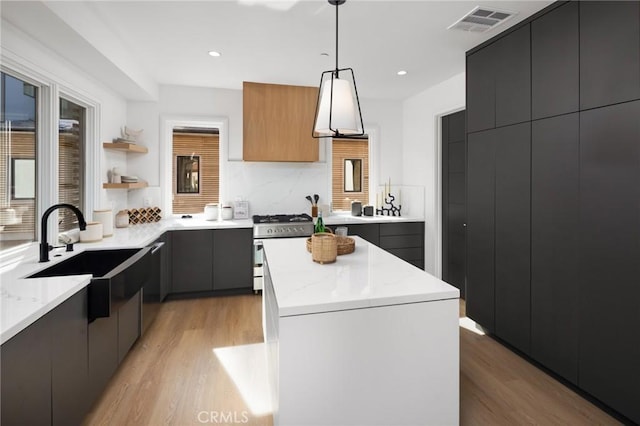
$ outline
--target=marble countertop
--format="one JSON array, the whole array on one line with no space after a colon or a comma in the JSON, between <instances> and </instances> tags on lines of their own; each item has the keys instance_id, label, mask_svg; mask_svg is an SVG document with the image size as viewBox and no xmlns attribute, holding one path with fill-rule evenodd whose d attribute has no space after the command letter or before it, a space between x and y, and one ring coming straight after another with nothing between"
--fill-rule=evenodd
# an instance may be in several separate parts
<instances>
[{"instance_id":1,"label":"marble countertop","mask_svg":"<svg viewBox=\"0 0 640 426\"><path fill-rule=\"evenodd\" d=\"M459 298L460 294L458 289L372 244L354 235L356 246L354 253L338 256L335 263L323 265L313 262L311 255L306 249L306 238L271 239L263 241L265 254L274 289L280 316L289 316L410 303Z\"/></svg>"},{"instance_id":2,"label":"marble countertop","mask_svg":"<svg viewBox=\"0 0 640 426\"><path fill-rule=\"evenodd\" d=\"M178 217L164 219L156 223L133 225L127 228L114 228L114 235L93 243L76 243L72 253L65 252L63 247L50 252L50 262L38 263L39 254L37 242L14 249L3 251L0 261L0 344L5 342L90 283L90 275L71 276L25 279L25 277L86 250L133 248L145 247L169 230L212 229L253 228L252 219L216 221L206 221L203 215L195 214L189 219L182 219Z\"/></svg>"},{"instance_id":3,"label":"marble countertop","mask_svg":"<svg viewBox=\"0 0 640 426\"><path fill-rule=\"evenodd\" d=\"M349 214L333 214L323 218L323 222L327 225L343 225L356 224L379 223L417 222L424 222L424 218L418 217L409 217L401 216L403 217L385 216L353 216Z\"/></svg>"}]
</instances>

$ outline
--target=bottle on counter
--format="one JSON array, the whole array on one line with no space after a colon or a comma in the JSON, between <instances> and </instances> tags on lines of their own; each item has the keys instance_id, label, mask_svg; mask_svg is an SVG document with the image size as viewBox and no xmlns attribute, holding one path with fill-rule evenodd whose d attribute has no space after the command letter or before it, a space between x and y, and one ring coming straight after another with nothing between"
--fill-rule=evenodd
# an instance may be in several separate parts
<instances>
[{"instance_id":1,"label":"bottle on counter","mask_svg":"<svg viewBox=\"0 0 640 426\"><path fill-rule=\"evenodd\" d=\"M320 211L318 211L318 216L315 225L314 232L317 233L322 233L326 232L322 217L322 212Z\"/></svg>"}]
</instances>

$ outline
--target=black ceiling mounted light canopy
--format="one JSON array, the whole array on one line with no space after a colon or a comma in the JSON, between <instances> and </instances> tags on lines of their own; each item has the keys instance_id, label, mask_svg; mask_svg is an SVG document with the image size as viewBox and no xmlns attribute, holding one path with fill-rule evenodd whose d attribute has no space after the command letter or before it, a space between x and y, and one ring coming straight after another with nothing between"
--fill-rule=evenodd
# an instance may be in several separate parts
<instances>
[{"instance_id":1,"label":"black ceiling mounted light canopy","mask_svg":"<svg viewBox=\"0 0 640 426\"><path fill-rule=\"evenodd\" d=\"M346 138L365 135L360 106L353 69L349 68L339 68L338 63L338 8L347 0L328 0L328 2L336 8L336 64L335 69L322 72L320 83L313 130L311 135L315 138L330 137Z\"/></svg>"}]
</instances>

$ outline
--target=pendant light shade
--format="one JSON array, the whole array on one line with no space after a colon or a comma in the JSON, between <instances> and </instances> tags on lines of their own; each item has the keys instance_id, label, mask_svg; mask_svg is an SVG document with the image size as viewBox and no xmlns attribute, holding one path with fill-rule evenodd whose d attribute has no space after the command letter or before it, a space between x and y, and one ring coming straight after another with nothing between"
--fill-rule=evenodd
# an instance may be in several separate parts
<instances>
[{"instance_id":1,"label":"pendant light shade","mask_svg":"<svg viewBox=\"0 0 640 426\"><path fill-rule=\"evenodd\" d=\"M336 69L322 72L319 89L314 126L312 134L313 138L328 137L339 137L360 136L364 135L364 129L354 74L351 68L338 69L338 6L345 1L328 0L331 5L336 5Z\"/></svg>"}]
</instances>

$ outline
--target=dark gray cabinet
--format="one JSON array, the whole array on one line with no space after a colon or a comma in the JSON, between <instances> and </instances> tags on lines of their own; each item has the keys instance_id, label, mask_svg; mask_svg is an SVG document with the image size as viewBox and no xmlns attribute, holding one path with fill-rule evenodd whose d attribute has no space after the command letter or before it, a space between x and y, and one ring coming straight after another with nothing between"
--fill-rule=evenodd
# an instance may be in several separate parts
<instances>
[{"instance_id":1,"label":"dark gray cabinet","mask_svg":"<svg viewBox=\"0 0 640 426\"><path fill-rule=\"evenodd\" d=\"M89 382L88 349L88 307L87 290L85 288L57 307L47 316L52 328L51 363L51 387L53 425L67 426L65 425L81 424L84 417L92 401L88 396Z\"/></svg>"},{"instance_id":2,"label":"dark gray cabinet","mask_svg":"<svg viewBox=\"0 0 640 426\"><path fill-rule=\"evenodd\" d=\"M531 73L530 50L530 25L527 24L504 37L497 40L494 47L496 51L495 64L495 126L499 127L531 120Z\"/></svg>"},{"instance_id":3,"label":"dark gray cabinet","mask_svg":"<svg viewBox=\"0 0 640 426\"><path fill-rule=\"evenodd\" d=\"M89 380L90 384L89 391L90 398L92 401L97 399L108 382L117 369L119 363L118 356L118 315L117 314L104 318L98 318L89 324L88 344L89 352L88 356L89 364Z\"/></svg>"},{"instance_id":4,"label":"dark gray cabinet","mask_svg":"<svg viewBox=\"0 0 640 426\"><path fill-rule=\"evenodd\" d=\"M530 171L530 122L496 129L494 133L496 146L495 157L495 325L496 333L503 339L528 354L530 346Z\"/></svg>"},{"instance_id":5,"label":"dark gray cabinet","mask_svg":"<svg viewBox=\"0 0 640 426\"><path fill-rule=\"evenodd\" d=\"M88 382L87 341L87 290L83 289L2 345L1 374L1 424L6 425L59 425L80 424L90 402L87 393Z\"/></svg>"},{"instance_id":6,"label":"dark gray cabinet","mask_svg":"<svg viewBox=\"0 0 640 426\"><path fill-rule=\"evenodd\" d=\"M586 1L580 3L580 105L583 110L640 98L640 1Z\"/></svg>"},{"instance_id":7,"label":"dark gray cabinet","mask_svg":"<svg viewBox=\"0 0 640 426\"><path fill-rule=\"evenodd\" d=\"M253 232L251 228L245 229L226 229L214 230L213 247L213 290L246 289L253 287Z\"/></svg>"},{"instance_id":8,"label":"dark gray cabinet","mask_svg":"<svg viewBox=\"0 0 640 426\"><path fill-rule=\"evenodd\" d=\"M467 125L467 132L474 132L494 128L495 124L495 81L494 74L495 58L494 49L490 48L485 48L467 56L466 91Z\"/></svg>"},{"instance_id":9,"label":"dark gray cabinet","mask_svg":"<svg viewBox=\"0 0 640 426\"><path fill-rule=\"evenodd\" d=\"M495 130L489 130L468 135L467 160L467 268L466 311L467 315L483 326L491 331L495 330L495 276L494 265L495 239L495 152L496 148L495 135Z\"/></svg>"},{"instance_id":10,"label":"dark gray cabinet","mask_svg":"<svg viewBox=\"0 0 640 426\"><path fill-rule=\"evenodd\" d=\"M1 390L1 424L6 426L15 425L52 425L52 408L51 345L51 329L49 319L45 316L37 321L3 344L1 348L1 378L0 382Z\"/></svg>"},{"instance_id":11,"label":"dark gray cabinet","mask_svg":"<svg viewBox=\"0 0 640 426\"><path fill-rule=\"evenodd\" d=\"M544 365L576 385L578 377L578 298L581 289L578 283L579 219L579 193L580 189L579 148L579 114L575 113L532 122L531 222L531 355Z\"/></svg>"},{"instance_id":12,"label":"dark gray cabinet","mask_svg":"<svg viewBox=\"0 0 640 426\"><path fill-rule=\"evenodd\" d=\"M517 123L523 122L531 119L531 73L530 50L530 27L528 24L500 38L496 41L480 50L467 56L467 132L474 132Z\"/></svg>"},{"instance_id":13,"label":"dark gray cabinet","mask_svg":"<svg viewBox=\"0 0 640 426\"><path fill-rule=\"evenodd\" d=\"M379 246L379 224L347 224L349 235L356 235L373 244Z\"/></svg>"},{"instance_id":14,"label":"dark gray cabinet","mask_svg":"<svg viewBox=\"0 0 640 426\"><path fill-rule=\"evenodd\" d=\"M424 270L424 222L398 222L396 223L381 223L379 226L379 246L394 255Z\"/></svg>"},{"instance_id":15,"label":"dark gray cabinet","mask_svg":"<svg viewBox=\"0 0 640 426\"><path fill-rule=\"evenodd\" d=\"M640 422L640 393L637 388L640 381L640 334L636 329L640 316L640 287L637 280L640 275L640 135L640 100L584 112L580 116L580 228L579 295L580 323L579 382L581 387L615 409L621 412L636 422Z\"/></svg>"},{"instance_id":16,"label":"dark gray cabinet","mask_svg":"<svg viewBox=\"0 0 640 426\"><path fill-rule=\"evenodd\" d=\"M172 276L172 264L173 266L172 257L172 238L173 232L165 232L160 239L165 244L161 252L161 264L160 289L160 301L164 300L171 290Z\"/></svg>"},{"instance_id":17,"label":"dark gray cabinet","mask_svg":"<svg viewBox=\"0 0 640 426\"><path fill-rule=\"evenodd\" d=\"M122 362L122 361L140 335L141 331L141 294L140 291L119 308L118 314L118 363Z\"/></svg>"},{"instance_id":18,"label":"dark gray cabinet","mask_svg":"<svg viewBox=\"0 0 640 426\"><path fill-rule=\"evenodd\" d=\"M532 118L536 119L579 111L579 2L569 2L555 9L535 20L531 24L531 59Z\"/></svg>"},{"instance_id":19,"label":"dark gray cabinet","mask_svg":"<svg viewBox=\"0 0 640 426\"><path fill-rule=\"evenodd\" d=\"M172 272L171 293L179 293L205 291L209 291L213 290L213 230L186 230L172 232Z\"/></svg>"}]
</instances>

